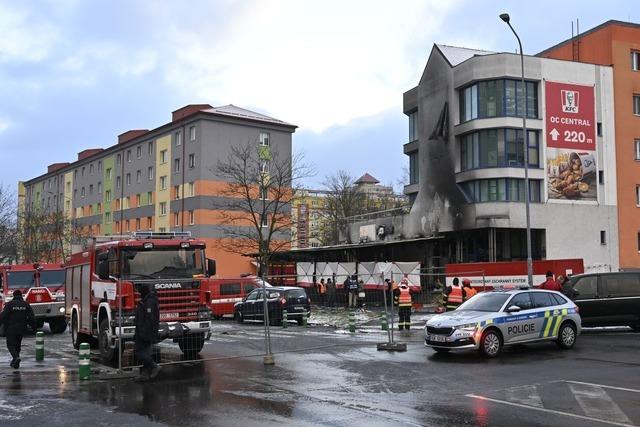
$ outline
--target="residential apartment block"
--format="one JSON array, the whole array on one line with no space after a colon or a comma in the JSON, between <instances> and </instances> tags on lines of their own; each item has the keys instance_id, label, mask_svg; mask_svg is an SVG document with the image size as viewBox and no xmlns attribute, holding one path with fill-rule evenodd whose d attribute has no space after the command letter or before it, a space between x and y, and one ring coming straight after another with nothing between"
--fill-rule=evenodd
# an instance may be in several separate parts
<instances>
[{"instance_id":1,"label":"residential apartment block","mask_svg":"<svg viewBox=\"0 0 640 427\"><path fill-rule=\"evenodd\" d=\"M539 53L540 57L611 66L613 74L614 122L602 125L615 127L615 145L618 211L617 216L619 231L618 241L620 258L620 268L625 269L640 269L640 24L611 20Z\"/></svg>"},{"instance_id":2,"label":"residential apartment block","mask_svg":"<svg viewBox=\"0 0 640 427\"><path fill-rule=\"evenodd\" d=\"M171 121L153 130L131 130L118 136L118 143L105 149L97 148L79 152L76 161L50 164L45 174L19 183L19 195L21 208L61 212L72 219L73 226L87 235L115 235L138 231L191 231L192 235L207 241L207 256L217 260L218 273L222 276L256 271L249 258L223 249L228 225L221 224L221 213L229 203L228 195L221 196L227 184L220 179L217 169L219 162L225 162L233 146L252 143L277 152L280 158L290 158L295 126L264 115L231 105L214 108L208 104L188 105L173 112Z\"/></svg>"}]
</instances>

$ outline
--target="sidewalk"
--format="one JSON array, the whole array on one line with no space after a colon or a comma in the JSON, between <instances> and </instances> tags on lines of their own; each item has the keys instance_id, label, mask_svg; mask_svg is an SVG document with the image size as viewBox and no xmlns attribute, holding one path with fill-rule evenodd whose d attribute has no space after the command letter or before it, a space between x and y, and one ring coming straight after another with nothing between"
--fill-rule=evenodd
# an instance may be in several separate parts
<instances>
[{"instance_id":1,"label":"sidewalk","mask_svg":"<svg viewBox=\"0 0 640 427\"><path fill-rule=\"evenodd\" d=\"M383 307L367 307L351 310L345 307L332 307L312 306L308 324L318 326L333 327L337 329L344 329L348 327L349 312L353 311L357 328L366 327L380 327L381 321L381 316L384 312ZM426 305L418 310L415 310L412 315L412 327L422 327L426 321L435 313L435 305ZM399 318L398 317L396 308L395 319ZM389 325L392 320L388 318Z\"/></svg>"}]
</instances>

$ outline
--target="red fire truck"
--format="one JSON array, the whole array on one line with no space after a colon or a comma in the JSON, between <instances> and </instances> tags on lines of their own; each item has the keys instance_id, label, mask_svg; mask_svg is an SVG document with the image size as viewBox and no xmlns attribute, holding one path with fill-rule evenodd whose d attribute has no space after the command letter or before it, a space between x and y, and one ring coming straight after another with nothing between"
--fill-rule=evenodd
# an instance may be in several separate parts
<instances>
[{"instance_id":1,"label":"red fire truck","mask_svg":"<svg viewBox=\"0 0 640 427\"><path fill-rule=\"evenodd\" d=\"M72 255L66 265L66 314L70 320L73 344L76 349L81 342L97 342L102 361L109 362L118 357L120 344L133 339L135 331L135 307L140 298L140 286L154 286L160 309L159 340L170 339L177 343L185 356L192 357L201 351L205 341L209 339L212 314L208 306L211 296L208 279L215 274L215 261L205 258L205 241L192 239L189 232L177 232L163 233L143 232L125 236L114 236L94 239L89 249Z\"/></svg>"},{"instance_id":2,"label":"red fire truck","mask_svg":"<svg viewBox=\"0 0 640 427\"><path fill-rule=\"evenodd\" d=\"M38 328L42 328L45 322L48 322L52 333L63 333L66 329L67 325L64 313L64 282L65 276L63 264L37 264L0 265L0 287L2 294L0 301L0 309L13 298L13 292L21 289L24 299L32 306L36 319Z\"/></svg>"}]
</instances>

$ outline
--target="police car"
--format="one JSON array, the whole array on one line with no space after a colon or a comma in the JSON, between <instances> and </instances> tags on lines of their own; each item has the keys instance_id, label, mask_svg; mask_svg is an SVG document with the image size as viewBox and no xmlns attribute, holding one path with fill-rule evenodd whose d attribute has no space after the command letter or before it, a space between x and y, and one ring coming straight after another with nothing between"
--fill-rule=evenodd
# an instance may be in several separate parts
<instances>
[{"instance_id":1,"label":"police car","mask_svg":"<svg viewBox=\"0 0 640 427\"><path fill-rule=\"evenodd\" d=\"M498 355L503 346L524 343L544 341L555 341L563 350L572 348L581 330L581 321L577 306L559 292L542 290L520 289L516 290L502 290L479 293L461 305L456 310L435 316L428 321L425 327L425 345L431 347L436 351L444 353L451 350L474 349L489 357L494 357Z\"/></svg>"}]
</instances>

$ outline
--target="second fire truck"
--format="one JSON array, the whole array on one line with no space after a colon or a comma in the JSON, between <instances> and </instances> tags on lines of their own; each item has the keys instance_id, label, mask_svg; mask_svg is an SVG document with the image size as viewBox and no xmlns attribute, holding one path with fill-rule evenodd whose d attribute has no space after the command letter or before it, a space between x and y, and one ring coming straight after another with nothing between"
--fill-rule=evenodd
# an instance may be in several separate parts
<instances>
[{"instance_id":1,"label":"second fire truck","mask_svg":"<svg viewBox=\"0 0 640 427\"><path fill-rule=\"evenodd\" d=\"M207 305L211 295L209 289L209 278L215 274L215 261L205 258L205 242L190 238L190 233L133 233L130 237L110 237L115 240L101 241L95 240L89 249L72 255L66 265L66 313L70 322L73 345L77 349L82 342L97 343L103 362L110 362L118 357L119 347L122 343L133 339L135 332L135 307L140 298L140 286L154 286L160 309L159 340L170 339L177 343L185 356L192 357L201 351L205 342L210 336L210 321L213 315Z\"/></svg>"}]
</instances>

